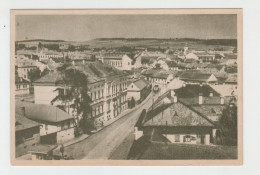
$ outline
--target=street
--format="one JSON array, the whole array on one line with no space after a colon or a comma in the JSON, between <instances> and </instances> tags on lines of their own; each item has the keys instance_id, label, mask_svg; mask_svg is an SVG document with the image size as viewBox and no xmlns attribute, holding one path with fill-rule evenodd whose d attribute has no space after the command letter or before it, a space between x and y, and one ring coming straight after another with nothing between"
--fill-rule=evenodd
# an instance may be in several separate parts
<instances>
[{"instance_id":1,"label":"street","mask_svg":"<svg viewBox=\"0 0 260 175\"><path fill-rule=\"evenodd\" d=\"M132 111L105 128L94 134L88 137L87 139L69 146L65 148L65 155L73 157L75 159L108 159L110 155L124 140L131 132L133 134L134 126L140 114L143 109L148 109L152 104L152 97L159 96L151 94L147 98L149 99L144 100L137 108Z\"/></svg>"}]
</instances>

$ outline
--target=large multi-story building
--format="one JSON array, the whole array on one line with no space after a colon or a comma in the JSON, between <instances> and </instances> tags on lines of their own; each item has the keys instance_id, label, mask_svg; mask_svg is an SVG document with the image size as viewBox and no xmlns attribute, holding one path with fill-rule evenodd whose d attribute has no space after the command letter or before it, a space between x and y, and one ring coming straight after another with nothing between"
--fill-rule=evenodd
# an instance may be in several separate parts
<instances>
[{"instance_id":1,"label":"large multi-story building","mask_svg":"<svg viewBox=\"0 0 260 175\"><path fill-rule=\"evenodd\" d=\"M104 54L101 59L103 62L104 63L114 67L120 70L132 70L133 65L132 67L133 60L126 54L122 54L111 53L107 54Z\"/></svg>"},{"instance_id":2,"label":"large multi-story building","mask_svg":"<svg viewBox=\"0 0 260 175\"><path fill-rule=\"evenodd\" d=\"M78 70L83 72L88 78L88 82L89 96L92 100L90 103L92 108L92 112L89 117L93 119L93 123L96 128L103 125L110 120L117 117L121 112L127 109L127 98L126 100L128 82L127 79L127 74L124 72L107 65L97 62L94 63L89 63L71 66L70 68ZM64 89L67 87L62 82L64 75L60 72L56 70L51 72L45 76L34 82L35 103L39 104L60 105L64 104L60 101L53 102L56 97L60 94L64 93ZM76 113L73 113L73 109L70 109L68 112L76 117Z\"/></svg>"}]
</instances>

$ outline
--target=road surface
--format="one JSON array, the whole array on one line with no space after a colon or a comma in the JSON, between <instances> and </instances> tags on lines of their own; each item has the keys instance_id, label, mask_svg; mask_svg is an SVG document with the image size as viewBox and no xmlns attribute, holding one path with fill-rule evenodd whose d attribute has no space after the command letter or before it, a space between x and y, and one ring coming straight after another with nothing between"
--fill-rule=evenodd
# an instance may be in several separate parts
<instances>
[{"instance_id":1,"label":"road surface","mask_svg":"<svg viewBox=\"0 0 260 175\"><path fill-rule=\"evenodd\" d=\"M71 156L75 159L107 159L109 158L111 153L122 143L129 134L133 132L134 128L134 126L140 114L143 109L148 109L152 104L152 98L156 97L152 95L153 96L150 96L134 110L98 132L90 136L85 140L81 142L65 147L65 155L70 156Z\"/></svg>"}]
</instances>

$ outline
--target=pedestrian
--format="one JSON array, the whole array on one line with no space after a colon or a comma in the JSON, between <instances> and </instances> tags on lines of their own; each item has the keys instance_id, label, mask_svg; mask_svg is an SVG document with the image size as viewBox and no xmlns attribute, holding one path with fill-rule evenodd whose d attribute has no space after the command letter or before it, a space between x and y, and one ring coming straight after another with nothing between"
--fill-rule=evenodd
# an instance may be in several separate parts
<instances>
[{"instance_id":1,"label":"pedestrian","mask_svg":"<svg viewBox=\"0 0 260 175\"><path fill-rule=\"evenodd\" d=\"M61 144L60 151L62 155L62 159L64 156L64 148L63 144Z\"/></svg>"}]
</instances>

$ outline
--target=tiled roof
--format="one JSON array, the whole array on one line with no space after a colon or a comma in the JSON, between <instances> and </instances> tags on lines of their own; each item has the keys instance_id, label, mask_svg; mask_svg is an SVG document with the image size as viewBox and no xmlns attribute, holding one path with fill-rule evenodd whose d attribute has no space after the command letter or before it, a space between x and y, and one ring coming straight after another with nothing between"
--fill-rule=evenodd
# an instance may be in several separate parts
<instances>
[{"instance_id":1,"label":"tiled roof","mask_svg":"<svg viewBox=\"0 0 260 175\"><path fill-rule=\"evenodd\" d=\"M189 98L198 97L200 92L201 93L202 93L204 97L209 97L210 92L213 92L213 96L220 96L220 94L216 92L213 88L208 85L202 85L202 86L195 84L188 84L184 87L180 87L182 88L176 89L174 90L175 94L179 97L177 98Z\"/></svg>"},{"instance_id":2,"label":"tiled roof","mask_svg":"<svg viewBox=\"0 0 260 175\"><path fill-rule=\"evenodd\" d=\"M19 131L35 127L39 126L40 124L25 117L20 114L16 113L15 116L15 131Z\"/></svg>"},{"instance_id":3,"label":"tiled roof","mask_svg":"<svg viewBox=\"0 0 260 175\"><path fill-rule=\"evenodd\" d=\"M83 72L88 78L88 82L91 83L104 80L107 76L108 77L115 75L121 75L126 74L125 72L117 69L111 66L97 62L93 62L95 63L88 63L75 66L71 66L66 69L75 69ZM63 80L64 76L65 75L61 72L57 70L55 70L35 81L35 83L56 83Z\"/></svg>"},{"instance_id":4,"label":"tiled roof","mask_svg":"<svg viewBox=\"0 0 260 175\"><path fill-rule=\"evenodd\" d=\"M73 119L73 117L67 113L60 109L54 106L41 104L37 104L22 102L17 101L15 104L16 110L18 112L20 107L25 107L25 116L30 119L33 120L40 122L42 121L45 122L49 122L54 123L61 122L66 120Z\"/></svg>"},{"instance_id":5,"label":"tiled roof","mask_svg":"<svg viewBox=\"0 0 260 175\"><path fill-rule=\"evenodd\" d=\"M204 105L205 104L220 104L220 98L219 96L207 97L209 96L205 97L204 95L202 99ZM187 105L199 104L199 97L193 97L191 98L178 98L179 100L180 101Z\"/></svg>"},{"instance_id":6,"label":"tiled roof","mask_svg":"<svg viewBox=\"0 0 260 175\"><path fill-rule=\"evenodd\" d=\"M62 73L56 70L51 72L50 72L46 75L35 81L34 83L56 83L63 80L64 76Z\"/></svg>"},{"instance_id":7,"label":"tiled roof","mask_svg":"<svg viewBox=\"0 0 260 175\"><path fill-rule=\"evenodd\" d=\"M185 81L186 80L191 81L206 82L212 74L201 73L197 73L193 72L195 73L188 72L184 72L184 73L180 75L180 79Z\"/></svg>"},{"instance_id":8,"label":"tiled roof","mask_svg":"<svg viewBox=\"0 0 260 175\"><path fill-rule=\"evenodd\" d=\"M147 81L143 79L140 79L134 82L134 83L141 91L143 89L149 84L148 81Z\"/></svg>"},{"instance_id":9,"label":"tiled roof","mask_svg":"<svg viewBox=\"0 0 260 175\"><path fill-rule=\"evenodd\" d=\"M194 105L190 106L193 107L191 108L203 115L207 117L211 120L213 121L218 120L219 120L222 115L223 110L226 108L226 105L216 104L211 105L203 104L205 105L201 104L203 105ZM215 118L216 116L217 118L217 119Z\"/></svg>"},{"instance_id":10,"label":"tiled roof","mask_svg":"<svg viewBox=\"0 0 260 175\"><path fill-rule=\"evenodd\" d=\"M167 126L182 127L204 126L206 126L210 127L214 125L206 118L200 115L196 112L194 111L190 108L183 104L178 102L179 103L166 104L159 107L152 111L149 111L147 115L147 119L145 119L144 126L166 126L167 122Z\"/></svg>"}]
</instances>

